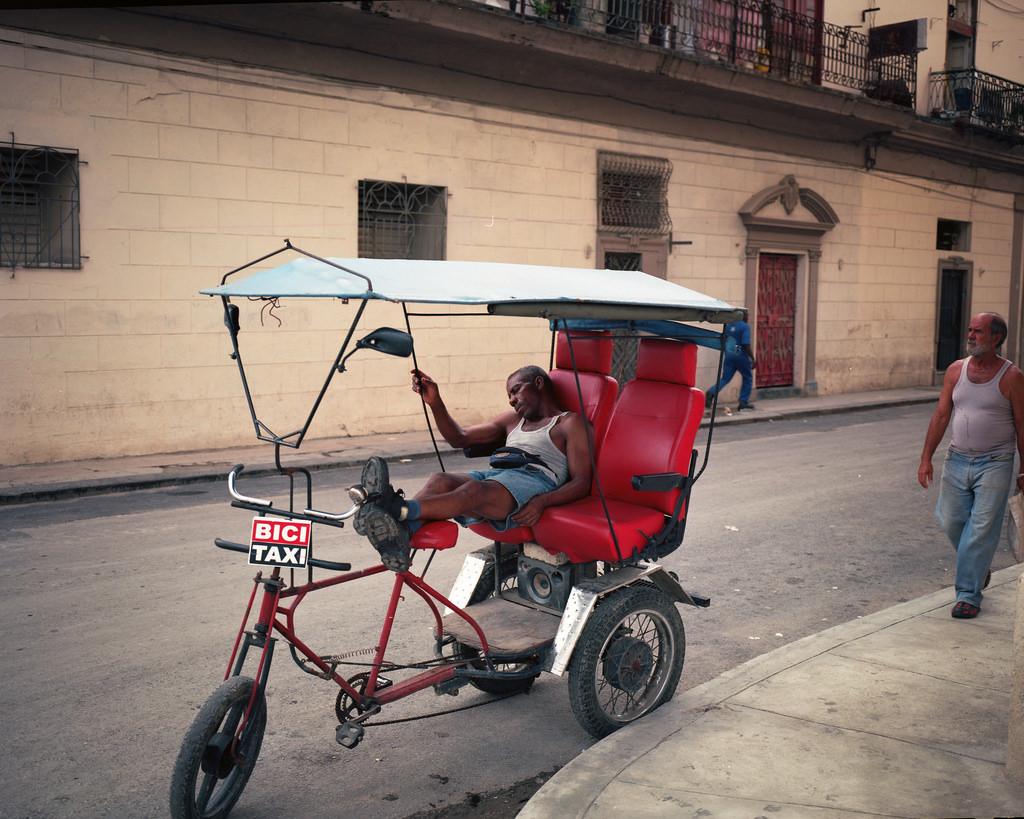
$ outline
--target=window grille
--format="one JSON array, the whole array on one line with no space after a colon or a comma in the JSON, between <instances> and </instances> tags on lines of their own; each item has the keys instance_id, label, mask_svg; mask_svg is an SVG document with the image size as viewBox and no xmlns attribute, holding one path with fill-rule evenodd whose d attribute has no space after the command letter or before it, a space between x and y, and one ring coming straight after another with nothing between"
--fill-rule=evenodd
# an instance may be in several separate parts
<instances>
[{"instance_id":1,"label":"window grille","mask_svg":"<svg viewBox=\"0 0 1024 819\"><path fill-rule=\"evenodd\" d=\"M442 260L446 258L446 216L447 188L362 179L359 184L359 256L363 258L388 258Z\"/></svg>"},{"instance_id":2,"label":"window grille","mask_svg":"<svg viewBox=\"0 0 1024 819\"><path fill-rule=\"evenodd\" d=\"M610 374L618 382L620 391L625 384L635 376L639 347L639 338L631 330L612 330L613 342L613 354ZM641 269L642 254L631 252L613 252L605 252L604 261L605 268L609 270L626 270L637 271Z\"/></svg>"},{"instance_id":3,"label":"window grille","mask_svg":"<svg viewBox=\"0 0 1024 819\"><path fill-rule=\"evenodd\" d=\"M13 269L19 266L31 268L81 268L81 260L79 216L80 206L79 193L78 152L38 146L25 146L12 144L0 146L0 263Z\"/></svg>"},{"instance_id":4,"label":"window grille","mask_svg":"<svg viewBox=\"0 0 1024 819\"><path fill-rule=\"evenodd\" d=\"M668 235L673 227L668 213L667 188L672 169L671 161L659 158L600 152L598 156L599 170L598 179L599 223L600 229L632 234L653 236Z\"/></svg>"},{"instance_id":5,"label":"window grille","mask_svg":"<svg viewBox=\"0 0 1024 819\"><path fill-rule=\"evenodd\" d=\"M609 270L622 270L639 271L641 267L642 254L630 252L607 252L605 255L605 268Z\"/></svg>"}]
</instances>

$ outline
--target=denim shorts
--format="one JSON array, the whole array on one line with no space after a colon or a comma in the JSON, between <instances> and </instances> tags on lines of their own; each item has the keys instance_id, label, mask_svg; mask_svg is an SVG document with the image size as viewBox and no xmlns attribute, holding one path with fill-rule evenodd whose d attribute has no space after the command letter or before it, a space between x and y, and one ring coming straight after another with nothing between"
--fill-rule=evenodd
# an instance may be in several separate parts
<instances>
[{"instance_id":1,"label":"denim shorts","mask_svg":"<svg viewBox=\"0 0 1024 819\"><path fill-rule=\"evenodd\" d=\"M522 468L473 470L465 473L475 480L490 480L501 484L512 494L516 504L513 514L535 496L552 491L558 487L555 481L544 472L528 467ZM511 515L503 521L488 521L495 530L502 532L519 525L511 519ZM482 519L460 516L455 519L464 526L482 521Z\"/></svg>"}]
</instances>

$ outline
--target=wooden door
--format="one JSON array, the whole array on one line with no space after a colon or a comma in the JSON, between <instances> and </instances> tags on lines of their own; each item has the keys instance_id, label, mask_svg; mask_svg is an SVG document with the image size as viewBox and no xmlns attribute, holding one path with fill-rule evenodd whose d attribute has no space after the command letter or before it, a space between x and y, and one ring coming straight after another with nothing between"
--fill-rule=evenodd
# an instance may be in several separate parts
<instances>
[{"instance_id":1,"label":"wooden door","mask_svg":"<svg viewBox=\"0 0 1024 819\"><path fill-rule=\"evenodd\" d=\"M757 388L793 385L795 340L797 257L793 255L779 254L761 254L759 259L756 346L757 366L755 371Z\"/></svg>"}]
</instances>

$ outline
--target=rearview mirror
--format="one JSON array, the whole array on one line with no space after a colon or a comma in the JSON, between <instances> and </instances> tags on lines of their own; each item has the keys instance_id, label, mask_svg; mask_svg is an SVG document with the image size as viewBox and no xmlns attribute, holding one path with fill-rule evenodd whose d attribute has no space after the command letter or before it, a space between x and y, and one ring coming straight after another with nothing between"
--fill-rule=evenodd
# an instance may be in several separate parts
<instances>
[{"instance_id":1,"label":"rearview mirror","mask_svg":"<svg viewBox=\"0 0 1024 819\"><path fill-rule=\"evenodd\" d=\"M413 338L409 333L389 327L382 327L373 331L356 343L356 349L370 348L385 354L398 357L409 357L413 350Z\"/></svg>"}]
</instances>

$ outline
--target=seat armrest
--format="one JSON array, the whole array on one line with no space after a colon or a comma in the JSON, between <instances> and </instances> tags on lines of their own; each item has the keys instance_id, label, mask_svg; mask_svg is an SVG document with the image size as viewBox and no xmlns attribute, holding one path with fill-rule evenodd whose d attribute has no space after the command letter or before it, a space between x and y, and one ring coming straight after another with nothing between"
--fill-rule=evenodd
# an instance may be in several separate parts
<instances>
[{"instance_id":1,"label":"seat armrest","mask_svg":"<svg viewBox=\"0 0 1024 819\"><path fill-rule=\"evenodd\" d=\"M631 480L633 489L637 491L643 491L666 492L685 488L688 481L687 476L677 473L657 473L655 474L634 475Z\"/></svg>"}]
</instances>

